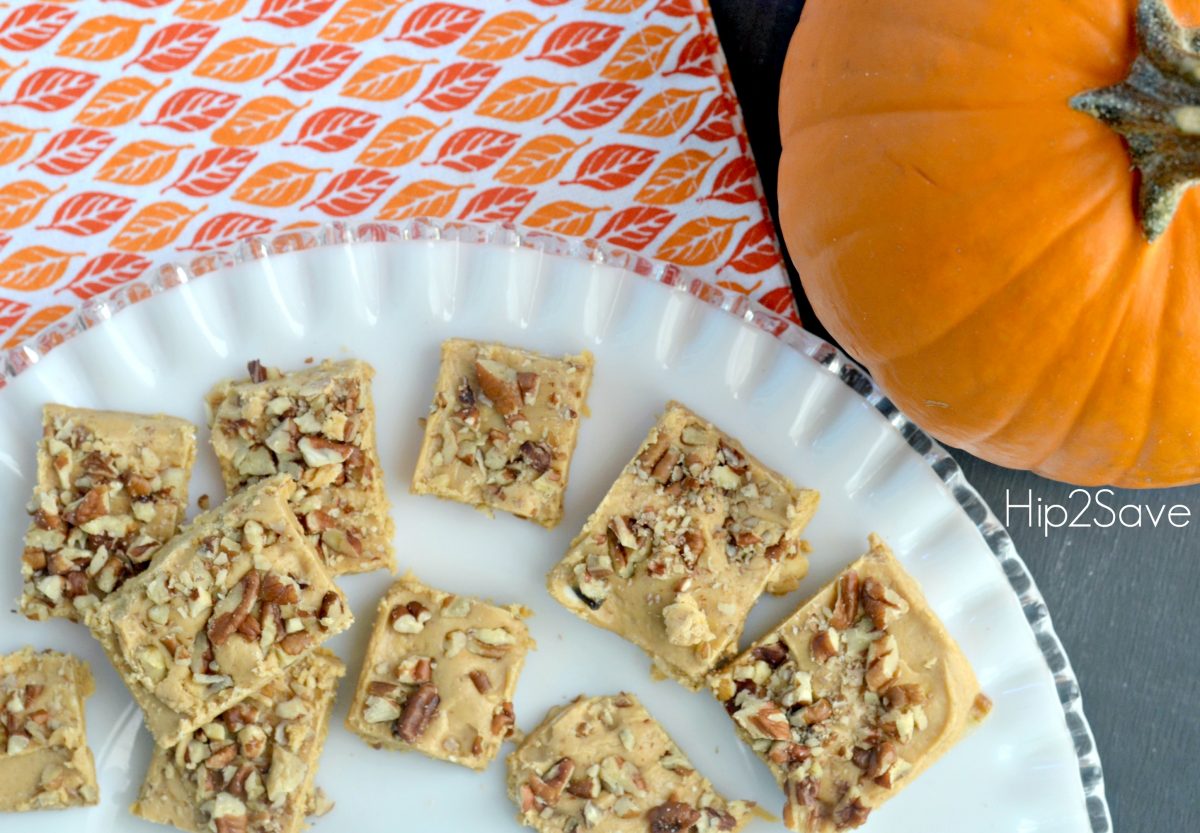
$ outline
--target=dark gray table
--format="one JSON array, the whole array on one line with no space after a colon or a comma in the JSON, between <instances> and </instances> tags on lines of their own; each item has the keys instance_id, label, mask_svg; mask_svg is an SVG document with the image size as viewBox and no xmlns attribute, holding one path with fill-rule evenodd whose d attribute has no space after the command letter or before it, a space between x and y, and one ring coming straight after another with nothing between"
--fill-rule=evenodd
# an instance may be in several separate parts
<instances>
[{"instance_id":1,"label":"dark gray table","mask_svg":"<svg viewBox=\"0 0 1200 833\"><path fill-rule=\"evenodd\" d=\"M1192 508L1192 520L1186 528L1096 529L1060 529L1047 534L1028 525L1023 513L1014 513L1009 530L1040 587L1081 684L1085 711L1095 732L1104 767L1108 796L1117 832L1200 833L1200 627L1200 486L1181 489L1140 492L1118 491L1110 501L1159 507L1182 503ZM778 81L790 37L800 15L804 0L710 0L745 116L757 162L774 210L779 150L777 115ZM962 452L954 453L967 475L1003 522L1008 492L1013 503L1023 502L1029 493L1047 503L1069 504L1071 487L991 465ZM808 329L828 337L802 300L801 313ZM802 295L793 270L793 286Z\"/></svg>"}]
</instances>

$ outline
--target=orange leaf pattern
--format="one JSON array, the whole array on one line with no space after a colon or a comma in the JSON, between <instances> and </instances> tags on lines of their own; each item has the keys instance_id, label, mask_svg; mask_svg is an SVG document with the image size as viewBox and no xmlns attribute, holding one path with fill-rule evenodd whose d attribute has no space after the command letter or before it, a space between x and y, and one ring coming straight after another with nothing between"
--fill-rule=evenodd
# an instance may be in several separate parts
<instances>
[{"instance_id":1,"label":"orange leaf pattern","mask_svg":"<svg viewBox=\"0 0 1200 833\"><path fill-rule=\"evenodd\" d=\"M504 222L556 235L587 236L697 269L778 312L795 317L774 232L706 0L37 0L0 2L0 165L10 165L0 185L0 342L6 350L32 337L45 350L60 341L74 305L118 289L136 301L138 280L166 258L204 257L247 236L297 232L333 220L405 221L424 216L480 223Z\"/></svg>"},{"instance_id":2,"label":"orange leaf pattern","mask_svg":"<svg viewBox=\"0 0 1200 833\"><path fill-rule=\"evenodd\" d=\"M168 145L150 140L144 140L131 143L122 148L105 163L95 178L102 181L125 185L145 185L155 181L166 175L174 165L180 152L191 145Z\"/></svg>"},{"instance_id":3,"label":"orange leaf pattern","mask_svg":"<svg viewBox=\"0 0 1200 833\"><path fill-rule=\"evenodd\" d=\"M293 204L307 195L319 174L329 172L329 169L310 169L290 162L278 162L265 166L245 180L234 193L233 199L242 202L265 207L281 207Z\"/></svg>"},{"instance_id":4,"label":"orange leaf pattern","mask_svg":"<svg viewBox=\"0 0 1200 833\"><path fill-rule=\"evenodd\" d=\"M531 213L524 221L527 225L563 235L572 236L582 236L588 233L599 212L611 210L609 206L592 208L569 200L561 200L546 204Z\"/></svg>"},{"instance_id":5,"label":"orange leaf pattern","mask_svg":"<svg viewBox=\"0 0 1200 833\"><path fill-rule=\"evenodd\" d=\"M371 61L358 70L346 83L341 92L342 96L373 101L386 101L396 99L411 90L419 81L423 68L434 62L414 60L395 55L385 55Z\"/></svg>"},{"instance_id":6,"label":"orange leaf pattern","mask_svg":"<svg viewBox=\"0 0 1200 833\"><path fill-rule=\"evenodd\" d=\"M481 102L476 112L480 115L488 116L508 121L528 121L543 115L551 109L556 101L560 90L571 85L570 82L557 84L534 77L521 77L508 82L499 87Z\"/></svg>"},{"instance_id":7,"label":"orange leaf pattern","mask_svg":"<svg viewBox=\"0 0 1200 833\"><path fill-rule=\"evenodd\" d=\"M556 135L548 135L535 138L523 145L505 164L495 175L496 180L513 185L530 185L544 183L559 175L573 154L591 139L577 144L567 137Z\"/></svg>"},{"instance_id":8,"label":"orange leaf pattern","mask_svg":"<svg viewBox=\"0 0 1200 833\"><path fill-rule=\"evenodd\" d=\"M349 0L319 32L318 37L326 41L341 43L358 43L370 40L384 31L401 4L403 0Z\"/></svg>"},{"instance_id":9,"label":"orange leaf pattern","mask_svg":"<svg viewBox=\"0 0 1200 833\"><path fill-rule=\"evenodd\" d=\"M173 202L160 202L148 205L139 211L118 233L110 243L111 247L128 252L145 252L161 248L176 240L190 220L204 209L193 210L181 204Z\"/></svg>"},{"instance_id":10,"label":"orange leaf pattern","mask_svg":"<svg viewBox=\"0 0 1200 833\"><path fill-rule=\"evenodd\" d=\"M133 76L128 76L115 79L104 86L87 102L73 120L77 124L93 127L113 127L125 124L140 115L153 96L168 85L169 80L158 84Z\"/></svg>"},{"instance_id":11,"label":"orange leaf pattern","mask_svg":"<svg viewBox=\"0 0 1200 833\"><path fill-rule=\"evenodd\" d=\"M280 52L292 44L280 45L267 42L251 37L245 37L232 40L221 45L205 57L194 71L195 75L210 79L231 82L240 82L249 81L259 77L271 68Z\"/></svg>"},{"instance_id":12,"label":"orange leaf pattern","mask_svg":"<svg viewBox=\"0 0 1200 833\"><path fill-rule=\"evenodd\" d=\"M90 61L107 61L124 54L134 46L141 28L153 21L128 19L110 15L89 19L73 31L60 43L56 51L57 56Z\"/></svg>"},{"instance_id":13,"label":"orange leaf pattern","mask_svg":"<svg viewBox=\"0 0 1200 833\"><path fill-rule=\"evenodd\" d=\"M706 216L687 222L678 228L663 244L655 256L686 266L700 266L713 262L728 245L736 225L749 219L745 216L732 219L726 219L710 216Z\"/></svg>"}]
</instances>

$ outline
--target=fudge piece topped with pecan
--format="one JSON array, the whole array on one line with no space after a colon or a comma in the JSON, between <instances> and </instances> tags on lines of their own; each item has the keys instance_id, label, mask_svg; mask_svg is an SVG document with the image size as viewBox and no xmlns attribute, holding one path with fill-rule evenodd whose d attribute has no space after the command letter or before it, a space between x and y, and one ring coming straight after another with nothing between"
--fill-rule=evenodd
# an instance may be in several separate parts
<instances>
[{"instance_id":1,"label":"fudge piece topped with pecan","mask_svg":"<svg viewBox=\"0 0 1200 833\"><path fill-rule=\"evenodd\" d=\"M551 595L583 619L615 632L643 648L653 658L656 669L695 689L714 666L735 652L748 612L764 590L788 590L808 568L800 534L817 507L818 493L797 487L753 458L742 445L678 403L672 402L547 580Z\"/></svg>"},{"instance_id":2,"label":"fudge piece topped with pecan","mask_svg":"<svg viewBox=\"0 0 1200 833\"><path fill-rule=\"evenodd\" d=\"M329 652L319 648L256 692L193 732L173 748L156 748L132 813L142 818L195 833L298 833L303 827L307 811L316 798L313 783L327 733L338 682L346 668Z\"/></svg>"},{"instance_id":3,"label":"fudge piece topped with pecan","mask_svg":"<svg viewBox=\"0 0 1200 833\"><path fill-rule=\"evenodd\" d=\"M710 833L741 830L751 816L753 804L723 799L694 767L662 728L630 693L613 696L575 699L571 704L552 710L543 723L531 732L508 759L508 792L519 809L518 820L542 833L627 833Z\"/></svg>"},{"instance_id":4,"label":"fudge piece topped with pecan","mask_svg":"<svg viewBox=\"0 0 1200 833\"><path fill-rule=\"evenodd\" d=\"M394 569L392 541L394 531L376 447L374 406L371 391L372 368L363 361L351 360L329 362L288 374L250 361L250 379L220 382L206 397L213 447L218 457L225 485L230 492L278 473L288 474L298 482L291 504L310 540L333 574L366 572L381 568Z\"/></svg>"},{"instance_id":5,"label":"fudge piece topped with pecan","mask_svg":"<svg viewBox=\"0 0 1200 833\"><path fill-rule=\"evenodd\" d=\"M513 695L527 652L535 646L521 618L529 613L518 606L501 607L466 596L458 596L426 587L410 575L398 580L380 601L375 626L345 725L375 747L403 750L414 749L430 756L477 769L485 769L514 728Z\"/></svg>"},{"instance_id":6,"label":"fudge piece topped with pecan","mask_svg":"<svg viewBox=\"0 0 1200 833\"><path fill-rule=\"evenodd\" d=\"M925 602L919 588L877 536L871 536L871 551L711 680L713 690L729 711L741 736L768 765L786 792L784 819L789 828L804 833L826 833L861 826L869 814L959 740L965 731L986 714L988 704L965 657Z\"/></svg>"},{"instance_id":7,"label":"fudge piece topped with pecan","mask_svg":"<svg viewBox=\"0 0 1200 833\"><path fill-rule=\"evenodd\" d=\"M129 578L144 570L159 547L176 533L186 514L188 481L195 456L195 427L175 417L88 410L50 404L43 410L43 434L37 450L37 480L29 508L32 520L26 535L22 560L23 589L20 601L21 613L34 620L60 616L81 622L104 598Z\"/></svg>"},{"instance_id":8,"label":"fudge piece topped with pecan","mask_svg":"<svg viewBox=\"0 0 1200 833\"><path fill-rule=\"evenodd\" d=\"M91 628L145 712L148 727L160 746L171 746L259 688L332 635L347 629L354 620L345 600L304 535L288 504L296 483L283 474L244 489L221 506L202 515L164 547L150 568L109 597L92 618Z\"/></svg>"},{"instance_id":9,"label":"fudge piece topped with pecan","mask_svg":"<svg viewBox=\"0 0 1200 833\"><path fill-rule=\"evenodd\" d=\"M92 754L87 745L84 700L94 692L94 683L87 663L72 656L52 651L38 652L28 648L0 658L0 812L10 812L62 808L97 804L99 796Z\"/></svg>"},{"instance_id":10,"label":"fudge piece topped with pecan","mask_svg":"<svg viewBox=\"0 0 1200 833\"><path fill-rule=\"evenodd\" d=\"M553 528L561 518L569 471L594 365L589 353L555 359L528 351L452 338L442 345L442 363L411 490L418 494L431 494L482 508L502 510Z\"/></svg>"}]
</instances>

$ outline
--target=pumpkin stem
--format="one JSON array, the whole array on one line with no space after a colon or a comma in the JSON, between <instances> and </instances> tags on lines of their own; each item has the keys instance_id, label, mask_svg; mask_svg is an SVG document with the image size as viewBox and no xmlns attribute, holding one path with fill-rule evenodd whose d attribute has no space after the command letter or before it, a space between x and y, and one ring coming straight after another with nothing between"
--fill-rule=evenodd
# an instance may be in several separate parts
<instances>
[{"instance_id":1,"label":"pumpkin stem","mask_svg":"<svg viewBox=\"0 0 1200 833\"><path fill-rule=\"evenodd\" d=\"M1141 175L1139 199L1141 222L1145 236L1152 242L1167 229L1186 190L1200 180L1200 29L1186 29L1177 22L1163 0L1140 0L1135 19L1139 50L1126 79L1115 85L1085 92L1070 99L1072 108L1093 116L1124 137L1133 163Z\"/></svg>"}]
</instances>

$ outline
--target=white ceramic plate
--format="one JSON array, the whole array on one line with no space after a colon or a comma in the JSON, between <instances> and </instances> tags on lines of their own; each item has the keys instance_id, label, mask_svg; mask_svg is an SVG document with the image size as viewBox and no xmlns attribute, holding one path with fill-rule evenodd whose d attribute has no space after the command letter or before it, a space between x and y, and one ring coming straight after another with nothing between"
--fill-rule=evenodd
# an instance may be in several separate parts
<instances>
[{"instance_id":1,"label":"white ceramic plate","mask_svg":"<svg viewBox=\"0 0 1200 833\"><path fill-rule=\"evenodd\" d=\"M650 679L648 658L622 639L577 620L548 597L543 579L634 450L667 399L680 399L743 440L764 462L823 495L809 532L812 572L797 595L759 603L745 636L755 638L864 550L868 532L878 531L893 545L971 661L995 708L985 724L868 821L866 831L1107 831L1110 826L1099 767L1072 674L1035 588L1005 533L947 455L873 390L869 379L831 347L743 300L640 258L512 231L413 224L404 228L374 225L244 244L237 251L166 269L148 287L156 296L129 306L146 285L94 306L79 320L89 328L43 356L31 350L10 357L8 385L0 393L0 517L11 565L0 572L0 599L19 595L17 558L33 476L40 407L45 402L176 414L203 425L202 395L217 379L242 373L248 359L295 368L307 357L358 355L375 365L378 439L396 523L398 566L441 588L529 605L538 649L530 656L514 703L520 727L531 730L549 708L582 693L635 692L718 789L778 813L783 801L767 771L738 740L722 706L709 696ZM451 336L491 339L554 353L590 349L596 356L596 375L574 462L564 520L554 532L508 516L489 518L467 507L407 493L443 340ZM375 602L392 577L379 572L344 579L359 624L329 644L348 664L318 781L338 805L316 831L515 831L514 809L505 797L503 761L482 775L414 755L372 750L341 726L365 646ZM102 800L97 808L2 817L3 831L155 830L127 814L153 747L125 688L83 628L66 622L30 623L8 610L0 614L0 653L30 644L75 652L91 662L99 688L87 707L90 741L97 758ZM191 496L223 494L204 429ZM751 829L784 829L757 821Z\"/></svg>"}]
</instances>

